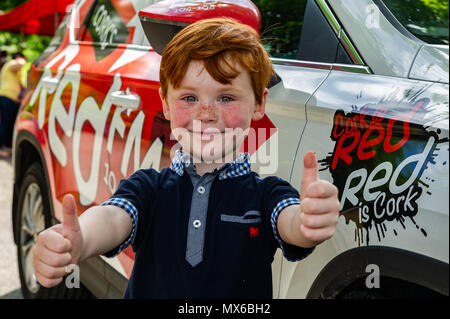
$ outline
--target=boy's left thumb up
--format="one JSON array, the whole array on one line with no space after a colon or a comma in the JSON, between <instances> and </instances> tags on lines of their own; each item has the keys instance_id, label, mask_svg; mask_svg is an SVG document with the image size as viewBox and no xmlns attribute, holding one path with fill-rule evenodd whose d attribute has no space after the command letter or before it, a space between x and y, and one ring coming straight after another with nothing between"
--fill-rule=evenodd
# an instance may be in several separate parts
<instances>
[{"instance_id":1,"label":"boy's left thumb up","mask_svg":"<svg viewBox=\"0 0 450 319\"><path fill-rule=\"evenodd\" d=\"M305 154L303 161L303 169L300 188L300 201L307 196L306 191L309 185L319 179L318 168L317 160L313 152L310 151Z\"/></svg>"}]
</instances>

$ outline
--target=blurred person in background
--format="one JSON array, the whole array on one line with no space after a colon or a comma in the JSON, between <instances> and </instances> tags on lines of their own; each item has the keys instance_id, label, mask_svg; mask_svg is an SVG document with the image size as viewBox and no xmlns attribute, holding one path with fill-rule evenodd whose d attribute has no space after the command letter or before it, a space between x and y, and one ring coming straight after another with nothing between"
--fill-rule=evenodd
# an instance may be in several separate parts
<instances>
[{"instance_id":1,"label":"blurred person in background","mask_svg":"<svg viewBox=\"0 0 450 319\"><path fill-rule=\"evenodd\" d=\"M1 52L0 50L0 72L3 66L7 61L7 51L2 50Z\"/></svg>"},{"instance_id":2,"label":"blurred person in background","mask_svg":"<svg viewBox=\"0 0 450 319\"><path fill-rule=\"evenodd\" d=\"M12 59L4 64L0 73L0 157L9 157L11 154L11 150L13 126L19 109L21 96L23 92L23 87L20 80L20 71L26 62L26 57L20 52L18 52L13 55Z\"/></svg>"}]
</instances>

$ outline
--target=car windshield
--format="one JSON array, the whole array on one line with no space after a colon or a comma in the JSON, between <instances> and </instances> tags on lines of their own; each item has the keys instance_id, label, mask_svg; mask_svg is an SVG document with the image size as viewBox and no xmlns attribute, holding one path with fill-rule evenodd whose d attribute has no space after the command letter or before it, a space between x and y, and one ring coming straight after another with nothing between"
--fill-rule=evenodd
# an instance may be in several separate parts
<instances>
[{"instance_id":1,"label":"car windshield","mask_svg":"<svg viewBox=\"0 0 450 319\"><path fill-rule=\"evenodd\" d=\"M430 44L449 44L449 0L383 0L384 3L403 26L416 37Z\"/></svg>"}]
</instances>

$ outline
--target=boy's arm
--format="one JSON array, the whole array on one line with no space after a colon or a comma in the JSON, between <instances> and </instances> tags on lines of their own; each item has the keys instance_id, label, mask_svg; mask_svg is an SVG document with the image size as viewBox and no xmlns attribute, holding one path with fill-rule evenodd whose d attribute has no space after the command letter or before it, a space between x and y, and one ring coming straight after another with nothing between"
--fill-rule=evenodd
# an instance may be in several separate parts
<instances>
[{"instance_id":1,"label":"boy's arm","mask_svg":"<svg viewBox=\"0 0 450 319\"><path fill-rule=\"evenodd\" d=\"M335 231L339 216L340 204L338 198L338 189L332 184L318 178L318 168L316 159L314 153L308 152L304 158L304 166L300 189L300 205L292 205L285 208L280 212L277 222L277 226L281 239L287 243L304 248L310 248L332 237Z\"/></svg>"},{"instance_id":2,"label":"boy's arm","mask_svg":"<svg viewBox=\"0 0 450 319\"><path fill-rule=\"evenodd\" d=\"M63 222L47 229L40 233L33 251L33 263L35 275L38 281L45 287L53 287L60 283L63 277L67 275L66 267L72 264L76 264L85 259L105 253L118 246L125 241L130 234L132 229L132 222L130 217L125 211L118 207L112 206L95 206L88 209L78 218L75 200L72 195L66 195L63 200Z\"/></svg>"},{"instance_id":3,"label":"boy's arm","mask_svg":"<svg viewBox=\"0 0 450 319\"><path fill-rule=\"evenodd\" d=\"M85 211L79 218L80 227L83 235L83 248L78 263L86 259L103 254L117 247L125 241L130 236L132 229L132 221L130 217L123 209L116 206L109 205L107 206L94 206Z\"/></svg>"},{"instance_id":4,"label":"boy's arm","mask_svg":"<svg viewBox=\"0 0 450 319\"><path fill-rule=\"evenodd\" d=\"M17 59L15 59L11 64L10 68L12 72L16 72L20 70L26 63L25 59L21 58Z\"/></svg>"}]
</instances>

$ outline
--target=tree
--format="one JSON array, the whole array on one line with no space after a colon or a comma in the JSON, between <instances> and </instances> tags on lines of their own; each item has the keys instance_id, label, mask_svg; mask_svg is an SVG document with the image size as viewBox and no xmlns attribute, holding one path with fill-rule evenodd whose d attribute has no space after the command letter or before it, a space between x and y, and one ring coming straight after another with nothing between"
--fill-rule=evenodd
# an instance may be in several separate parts
<instances>
[{"instance_id":1,"label":"tree","mask_svg":"<svg viewBox=\"0 0 450 319\"><path fill-rule=\"evenodd\" d=\"M26 0L2 0L0 3L0 11L7 11L12 9L26 2Z\"/></svg>"},{"instance_id":2,"label":"tree","mask_svg":"<svg viewBox=\"0 0 450 319\"><path fill-rule=\"evenodd\" d=\"M5 50L10 54L14 53L18 51L22 51L27 58L28 62L33 62L45 49L50 43L51 37L47 36L33 35L25 35L17 33L8 32L2 31L0 34L0 49ZM0 0L0 12L3 11L5 12L15 8L28 0Z\"/></svg>"},{"instance_id":3,"label":"tree","mask_svg":"<svg viewBox=\"0 0 450 319\"><path fill-rule=\"evenodd\" d=\"M262 41L268 51L273 57L292 58L296 57L303 22L303 18L306 6L306 0L283 0L282 2L274 0L253 0L253 2L259 9L263 23L261 30L261 35Z\"/></svg>"},{"instance_id":4,"label":"tree","mask_svg":"<svg viewBox=\"0 0 450 319\"><path fill-rule=\"evenodd\" d=\"M449 0L384 0L384 2L397 19L401 22L401 24L417 37L428 43L441 44L449 44L449 33L448 29L449 25Z\"/></svg>"}]
</instances>

